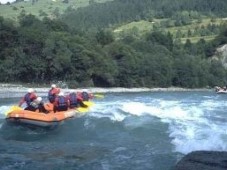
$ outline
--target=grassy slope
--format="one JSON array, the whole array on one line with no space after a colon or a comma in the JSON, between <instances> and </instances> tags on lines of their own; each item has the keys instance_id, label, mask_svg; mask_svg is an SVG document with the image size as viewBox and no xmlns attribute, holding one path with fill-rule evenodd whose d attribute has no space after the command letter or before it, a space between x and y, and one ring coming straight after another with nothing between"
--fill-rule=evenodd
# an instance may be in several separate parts
<instances>
[{"instance_id":1,"label":"grassy slope","mask_svg":"<svg viewBox=\"0 0 227 170\"><path fill-rule=\"evenodd\" d=\"M126 34L130 32L133 33L135 33L141 36L146 33L151 32L153 29L154 24L160 24L161 21L165 20L167 19L162 19L162 20L155 19L154 22L150 22L142 20L142 21L128 23L121 26L120 26L114 30L114 32L116 36L117 37L121 36L121 33L126 33ZM206 26L209 24L212 24L210 18L204 18L201 23L197 23L196 21L192 22L192 24L184 26L172 27L162 29L163 28L158 28L160 29L163 31L172 33L174 37L175 37L177 30L181 30L182 33L187 34L187 33L189 29L193 31L195 28L199 26L199 27L203 25ZM183 42L187 41L185 40L190 38L191 42L196 42L202 38L203 38L208 41L209 41L215 38L216 35L212 35L210 36L196 37L192 37L188 38L189 37L181 38L182 42ZM224 22L226 23L227 21L220 18L218 20L217 18L214 24L216 24L218 25Z\"/></svg>"},{"instance_id":2,"label":"grassy slope","mask_svg":"<svg viewBox=\"0 0 227 170\"><path fill-rule=\"evenodd\" d=\"M14 3L10 5L0 5L0 16L17 20L17 18L23 9L28 14L30 13L39 16L41 10L46 13L50 16L57 7L61 13L69 7L69 6L76 9L77 8L84 7L88 5L89 5L89 0L69 0L69 3L62 3L62 0L38 0L33 6L32 4L32 0L26 2ZM166 19L159 20L154 18L154 22L150 22L141 20L142 21L137 22L133 22L126 24L123 25L119 27L114 30L116 37L121 37L122 33L125 34L143 35L148 32L149 32L153 29L153 25L158 23L159 25L161 21L166 20ZM181 32L187 34L188 29L193 30L196 26L207 25L211 22L209 18L207 19L208 18L202 20L202 23L198 24L195 20L191 25L176 27L172 27L161 29L163 28L158 28L164 31L168 32L167 31L171 32L175 37L177 30L181 30ZM204 38L206 40L211 40L216 36L214 35L210 36L198 37L190 37L191 42L197 42L200 38ZM111 0L95 0L95 2L100 3L102 3L108 1L113 1ZM217 19L215 23L215 24L219 24L224 21L221 19ZM187 37L186 37L181 39L183 43L184 42L189 38ZM227 22L226 19L225 22Z\"/></svg>"},{"instance_id":3,"label":"grassy slope","mask_svg":"<svg viewBox=\"0 0 227 170\"><path fill-rule=\"evenodd\" d=\"M56 1L50 0L38 0L33 6L32 4L32 0L31 0L27 2L12 3L14 4L8 5L0 5L0 16L2 16L6 18L10 18L16 20L17 20L17 16L21 13L22 10L25 10L27 14L31 14L39 16L39 11L41 10L48 14L49 15L51 15L56 8L59 8L60 12L62 12L70 6L70 7L75 8L85 7L85 6L89 5L89 0L69 0L69 3L62 3L62 0L54 0ZM110 0L95 0L95 2L100 3L101 3L108 1L112 1Z\"/></svg>"}]
</instances>

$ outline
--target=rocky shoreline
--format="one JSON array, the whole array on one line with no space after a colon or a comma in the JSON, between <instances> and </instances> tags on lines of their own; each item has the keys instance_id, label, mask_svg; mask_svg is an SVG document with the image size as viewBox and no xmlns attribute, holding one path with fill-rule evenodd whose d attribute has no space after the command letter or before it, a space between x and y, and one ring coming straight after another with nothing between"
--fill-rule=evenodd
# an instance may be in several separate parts
<instances>
[{"instance_id":1,"label":"rocky shoreline","mask_svg":"<svg viewBox=\"0 0 227 170\"><path fill-rule=\"evenodd\" d=\"M194 151L184 156L176 165L173 169L174 170L226 170L227 168L227 152L215 151Z\"/></svg>"},{"instance_id":2,"label":"rocky shoreline","mask_svg":"<svg viewBox=\"0 0 227 170\"><path fill-rule=\"evenodd\" d=\"M85 88L88 89L90 92L95 93L106 93L133 92L148 92L167 91L210 91L214 89L190 89L174 87L166 88L126 88L116 87L114 88ZM27 94L27 89L30 87L25 87L21 85L5 84L0 84L0 98L5 98L22 97L26 92ZM48 91L49 91L50 87L46 88L42 87L34 87L38 95L42 96L46 96ZM63 88L62 91L67 93L68 92L72 89ZM78 88L77 91L80 91L84 88Z\"/></svg>"},{"instance_id":3,"label":"rocky shoreline","mask_svg":"<svg viewBox=\"0 0 227 170\"><path fill-rule=\"evenodd\" d=\"M209 91L213 89L190 89L174 87L166 88L126 88L116 87L114 88L85 88L87 89L93 93L106 93L125 92L148 92L167 91ZM21 85L4 84L0 84L0 98L1 98L22 97L27 91L28 87L24 87ZM46 95L50 88L46 88L34 87L34 88L39 96L40 94L41 96ZM72 89L62 89L63 92L68 92ZM77 91L80 91L84 88L78 88Z\"/></svg>"}]
</instances>

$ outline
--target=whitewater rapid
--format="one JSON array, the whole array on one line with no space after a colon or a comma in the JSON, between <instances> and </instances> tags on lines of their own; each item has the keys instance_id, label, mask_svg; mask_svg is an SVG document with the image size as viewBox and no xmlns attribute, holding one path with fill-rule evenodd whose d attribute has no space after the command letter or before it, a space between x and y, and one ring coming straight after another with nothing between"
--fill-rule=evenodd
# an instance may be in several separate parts
<instances>
[{"instance_id":1,"label":"whitewater rapid","mask_svg":"<svg viewBox=\"0 0 227 170\"><path fill-rule=\"evenodd\" d=\"M153 123L158 121L161 124L167 125L168 129L164 133L168 134L171 143L173 147L172 152L178 152L184 154L186 154L192 151L201 150L206 150L227 151L227 128L225 111L227 107L227 102L225 102L226 97L221 97L208 93L210 95L198 96L201 98L192 98L184 99L187 94L181 98L174 94L174 98L169 93L166 97L164 91L162 96L152 97L146 94L141 94L134 96L131 93L128 97L117 93L106 94L105 99L96 99L94 105L86 116L96 118L96 119L107 118L114 122L122 122L126 128L130 128L143 127L145 124L153 127ZM4 114L13 104L8 104L0 106L0 119L4 119L5 115ZM89 124L89 122L85 122L85 126ZM133 119L128 120L131 116Z\"/></svg>"},{"instance_id":2,"label":"whitewater rapid","mask_svg":"<svg viewBox=\"0 0 227 170\"><path fill-rule=\"evenodd\" d=\"M181 153L186 154L192 151L201 150L206 150L227 151L227 125L226 123L227 119L224 113L227 107L227 103L224 101L216 101L212 98L207 97L207 99L203 101L188 101L184 102L177 100L155 99L145 102L138 99L122 101L108 102L101 102L93 108L93 112L90 113L90 115L98 118L105 117L109 118L113 121L118 121L122 122L129 117L133 116L138 117L139 122L134 122L130 124L133 126L143 126L144 123L149 123L145 120L139 118L144 117L146 120L147 116L159 119L160 123L168 124L168 131L169 137L173 146L173 152L177 152ZM151 124L152 126L152 122L148 122ZM222 111L219 113L214 113Z\"/></svg>"}]
</instances>

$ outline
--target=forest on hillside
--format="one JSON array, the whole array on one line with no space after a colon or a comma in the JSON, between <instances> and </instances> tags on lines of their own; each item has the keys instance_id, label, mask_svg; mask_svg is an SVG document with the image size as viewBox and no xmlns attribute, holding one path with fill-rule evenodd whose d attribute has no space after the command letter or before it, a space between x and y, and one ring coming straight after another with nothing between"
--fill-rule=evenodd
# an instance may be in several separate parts
<instances>
[{"instance_id":1,"label":"forest on hillside","mask_svg":"<svg viewBox=\"0 0 227 170\"><path fill-rule=\"evenodd\" d=\"M134 0L115 0L110 2L100 4L98 3L93 3L85 8L81 8L78 10L69 7L61 18L68 24L72 27L77 28L89 29L90 28L104 28L127 22L142 20L146 20L151 21L155 18L172 18L176 19L176 24L185 24L189 23L191 19L199 19L201 15L213 17L226 17L227 9L227 4L225 0L170 0L140 0L142 1ZM185 15L185 11L189 13L188 15Z\"/></svg>"},{"instance_id":2,"label":"forest on hillside","mask_svg":"<svg viewBox=\"0 0 227 170\"><path fill-rule=\"evenodd\" d=\"M167 87L174 86L191 88L195 88L219 85L226 85L227 81L227 71L219 60L211 60L216 48L227 43L227 26L220 26L220 33L213 41L207 42L203 39L199 40L196 44L188 40L184 43L173 38L173 35L169 32L162 32L160 29L152 30L144 36L140 37L136 37L129 35L120 38L116 38L113 33L113 28L120 24L143 19L152 21L155 18L175 18L177 24L187 24L191 19L199 16L220 17L227 17L227 3L223 0L175 0L171 1L167 0L115 0L104 4L93 3L87 7L81 8L77 10L70 8L62 15L57 15L53 18L47 17L40 19L36 16L29 14L22 13L18 18L18 22L6 18L0 17L0 81L5 82L46 83L59 80L65 82L72 87L78 87L82 86L97 87ZM185 18L185 10L189 15Z\"/></svg>"}]
</instances>

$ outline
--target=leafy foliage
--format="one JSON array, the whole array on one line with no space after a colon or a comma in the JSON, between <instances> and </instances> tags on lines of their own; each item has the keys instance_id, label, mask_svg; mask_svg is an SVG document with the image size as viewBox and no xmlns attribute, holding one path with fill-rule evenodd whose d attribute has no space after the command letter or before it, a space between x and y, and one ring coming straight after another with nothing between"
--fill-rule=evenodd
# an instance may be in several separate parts
<instances>
[{"instance_id":1,"label":"leafy foliage","mask_svg":"<svg viewBox=\"0 0 227 170\"><path fill-rule=\"evenodd\" d=\"M178 22L177 24L186 25L190 23L192 18L199 18L199 13L208 15L212 14L221 16L226 14L226 3L222 0L215 1L209 0L209 5L205 2L201 0L181 0L164 0L160 1L156 0L151 1L149 0L140 1L136 0L125 1L121 0L116 0L111 2L100 4L90 1L90 5L86 8L82 8L77 10L70 8L64 14L54 18L50 18L44 17L42 20L31 14L22 13L18 18L18 23L13 22L0 16L0 81L7 82L37 82L46 83L59 80L69 82L72 87L85 86L112 87L163 87L176 86L192 88L211 86L219 84L224 85L227 83L227 72L220 61L211 58L215 52L215 49L219 46L227 43L227 28L223 26L222 31L214 41L208 42L202 39L196 43L192 43L188 38L184 44L179 40L183 35L182 31L177 33L179 37L174 40L172 32L165 32L158 30L153 30L142 36L138 36L138 30L134 29L131 30L132 34L126 34L120 38L114 36L112 29L118 24L125 22L137 21L142 19L150 21L154 17L164 18L168 16L174 18ZM212 32L217 28L210 25L206 28ZM191 30L187 30L188 35L196 34ZM170 25L174 23L163 22L162 24Z\"/></svg>"}]
</instances>

